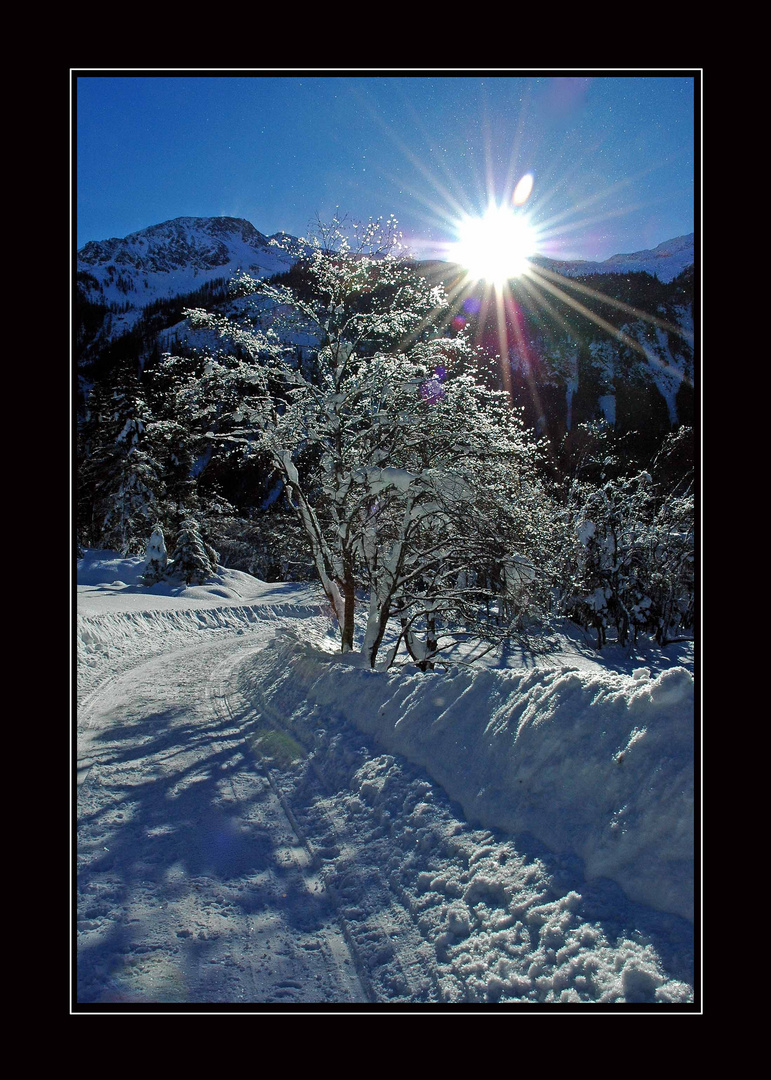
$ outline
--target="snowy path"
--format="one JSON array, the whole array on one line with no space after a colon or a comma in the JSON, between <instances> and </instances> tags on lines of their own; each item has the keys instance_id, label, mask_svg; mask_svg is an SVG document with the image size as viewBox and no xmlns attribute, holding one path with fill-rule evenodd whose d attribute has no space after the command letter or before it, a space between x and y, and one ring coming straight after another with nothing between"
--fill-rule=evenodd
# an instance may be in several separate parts
<instances>
[{"instance_id":1,"label":"snowy path","mask_svg":"<svg viewBox=\"0 0 771 1080\"><path fill-rule=\"evenodd\" d=\"M309 643L321 641L329 627L311 596L283 586L234 608L232 597L218 607L136 596L117 585L100 610L85 591L79 628L77 1002L214 1003L373 1005L531 1003L687 1003L693 1000L693 933L685 919L631 903L611 880L585 881L576 857L553 854L531 837L474 827L423 769L380 745L361 728L376 700L371 689L352 710L350 690L325 706L305 694Z\"/></svg>"},{"instance_id":2,"label":"snowy path","mask_svg":"<svg viewBox=\"0 0 771 1080\"><path fill-rule=\"evenodd\" d=\"M233 709L227 688L245 646L231 639L159 656L110 681L82 711L79 745L79 929L84 937L79 959L79 1000L194 1002L367 1000L336 918L336 911L311 863L311 857L249 743L253 717L248 709Z\"/></svg>"}]
</instances>

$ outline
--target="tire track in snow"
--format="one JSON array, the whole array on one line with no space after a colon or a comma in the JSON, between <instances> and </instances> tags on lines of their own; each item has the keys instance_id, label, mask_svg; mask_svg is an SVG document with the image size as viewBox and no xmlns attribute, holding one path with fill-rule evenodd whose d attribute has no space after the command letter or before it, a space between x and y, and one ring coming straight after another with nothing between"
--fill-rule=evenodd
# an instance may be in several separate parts
<instances>
[{"instance_id":1,"label":"tire track in snow","mask_svg":"<svg viewBox=\"0 0 771 1080\"><path fill-rule=\"evenodd\" d=\"M86 700L82 720L100 755L81 792L79 918L81 1001L253 1001L348 1001L366 995L345 991L333 977L348 950L333 955L318 918L309 926L307 876L316 871L344 919L361 972L369 975L372 1001L474 1002L501 1001L689 1001L693 990L669 977L646 937L629 939L624 924L596 922L605 897L574 881L569 864L565 886L550 877L554 860L520 856L512 843L471 827L446 812L430 786L388 754L357 753L359 735L341 734L341 725L303 704L302 685L291 680L293 705L274 713L294 737L298 723L313 744L305 772L269 768L274 787L245 764L261 716L250 707L270 668L255 669L242 694L233 688L254 637L217 634L217 642L148 660L143 648L153 640L124 621L126 632L137 635L124 652L124 671L111 673ZM149 704L143 717L135 699L149 695L154 680L166 685L166 714ZM277 799L280 792L318 859L315 871ZM185 639L164 634L164 647L182 640L213 641L203 626ZM229 865L212 845L223 837L236 846ZM254 627L267 642L283 622L262 620ZM229 720L217 712L223 694L235 709ZM205 749L208 740L227 757L226 767ZM188 713L176 712L185 686ZM274 822L278 838L267 840Z\"/></svg>"},{"instance_id":2,"label":"tire track in snow","mask_svg":"<svg viewBox=\"0 0 771 1080\"><path fill-rule=\"evenodd\" d=\"M266 623L283 624L288 617L293 620L317 617L323 610L320 605L312 603L269 603L261 602L197 608L150 608L146 610L110 611L100 614L78 614L76 632L78 670L77 687L79 709L83 708L104 682L155 655L194 643L204 635L239 635L263 628Z\"/></svg>"},{"instance_id":3,"label":"tire track in snow","mask_svg":"<svg viewBox=\"0 0 771 1080\"><path fill-rule=\"evenodd\" d=\"M685 1002L693 995L683 956L672 952L668 934L678 932L671 918L608 902L606 885L584 882L576 859L547 852L534 838L516 838L467 822L425 772L397 755L381 752L335 705L320 705L311 689L322 665L292 664L299 637L295 633L274 652L272 644L242 666L243 694L305 746L306 765L281 779L302 826L325 861L324 872L368 969L379 1001L457 1003L582 1001ZM659 951L659 942L678 973L673 979ZM378 699L359 701L363 709Z\"/></svg>"}]
</instances>

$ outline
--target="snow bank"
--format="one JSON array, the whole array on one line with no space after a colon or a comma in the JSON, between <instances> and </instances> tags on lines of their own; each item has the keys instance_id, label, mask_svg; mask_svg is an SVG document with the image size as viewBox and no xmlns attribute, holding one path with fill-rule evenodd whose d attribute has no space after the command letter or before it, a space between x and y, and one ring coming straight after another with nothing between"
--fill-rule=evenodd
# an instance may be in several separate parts
<instances>
[{"instance_id":1,"label":"snow bank","mask_svg":"<svg viewBox=\"0 0 771 1080\"><path fill-rule=\"evenodd\" d=\"M694 839L694 699L692 674L678 666L655 676L645 667L627 675L601 669L461 670L451 673L381 673L355 666L344 658L327 656L289 634L258 658L265 696L279 702L285 715L304 699L355 724L387 748L424 767L474 823L513 832L529 832L553 851L579 855L587 878L606 877L616 882L631 900L693 920Z\"/></svg>"},{"instance_id":2,"label":"snow bank","mask_svg":"<svg viewBox=\"0 0 771 1080\"><path fill-rule=\"evenodd\" d=\"M115 551L90 549L77 562L77 610L85 615L121 611L180 610L222 606L227 600L240 604L251 602L269 603L316 604L321 594L320 588L300 583L267 583L243 572L223 568L203 585L187 586L176 580L164 580L150 587L141 584L145 562L144 557L121 558Z\"/></svg>"},{"instance_id":3,"label":"snow bank","mask_svg":"<svg viewBox=\"0 0 771 1080\"><path fill-rule=\"evenodd\" d=\"M673 666L656 675L652 664L623 674L594 663L559 661L552 667L461 668L449 673L373 672L357 665L361 658L327 655L307 642L324 638L325 617L316 626L305 620L302 641L296 632L281 632L275 645L254 656L264 701L286 717L306 701L374 736L387 751L400 754L425 769L463 809L469 821L514 833L530 833L554 852L580 856L587 877L615 880L631 900L693 920L694 858L694 679L685 667ZM93 551L78 562L77 656L79 701L106 676L159 651L190 646L204 633L240 633L265 620L314 617L322 613L319 589L305 585L268 583L224 568L207 586L189 587L164 582L150 588L139 585L143 558L121 559L114 553Z\"/></svg>"},{"instance_id":4,"label":"snow bank","mask_svg":"<svg viewBox=\"0 0 771 1080\"><path fill-rule=\"evenodd\" d=\"M114 551L88 550L77 563L77 610L75 631L78 701L82 702L101 680L142 659L170 649L188 647L200 639L202 632L243 633L257 623L289 616L298 618L319 615L320 589L303 584L267 583L238 571L223 569L203 586L186 586L177 582L163 581L151 587L141 585L144 557L122 558Z\"/></svg>"}]
</instances>

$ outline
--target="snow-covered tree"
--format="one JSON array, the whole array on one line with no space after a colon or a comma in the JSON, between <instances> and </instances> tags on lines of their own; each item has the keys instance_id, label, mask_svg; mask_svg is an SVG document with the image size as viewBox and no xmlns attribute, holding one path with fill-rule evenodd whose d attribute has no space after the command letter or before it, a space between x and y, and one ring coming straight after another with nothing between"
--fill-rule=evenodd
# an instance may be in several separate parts
<instances>
[{"instance_id":1,"label":"snow-covered tree","mask_svg":"<svg viewBox=\"0 0 771 1080\"><path fill-rule=\"evenodd\" d=\"M79 533L85 546L98 546L115 549L126 555L141 552L153 524L160 515L163 492L163 468L149 432L153 419L133 365L123 365L107 383L98 386L89 399L86 420L79 434L80 467L78 477Z\"/></svg>"},{"instance_id":2,"label":"snow-covered tree","mask_svg":"<svg viewBox=\"0 0 771 1080\"><path fill-rule=\"evenodd\" d=\"M621 644L634 640L641 631L653 635L661 645L694 626L694 504L687 469L677 468L672 456L683 457L693 432L683 429L669 436L651 464L651 470L626 470L618 457L608 454L605 436L595 431L595 452L587 456L582 476L576 476L571 483L566 506L566 532L574 546L565 545L565 611L579 623L596 630L598 647L605 643L608 629L613 628Z\"/></svg>"},{"instance_id":3,"label":"snow-covered tree","mask_svg":"<svg viewBox=\"0 0 771 1080\"><path fill-rule=\"evenodd\" d=\"M693 495L689 492L666 499L660 506L651 524L648 547L648 565L649 581L647 590L650 600L646 630L654 635L659 644L663 645L678 636L693 630L695 619L695 600L696 590L694 536L695 519Z\"/></svg>"},{"instance_id":4,"label":"snow-covered tree","mask_svg":"<svg viewBox=\"0 0 771 1080\"><path fill-rule=\"evenodd\" d=\"M576 522L576 530L579 543L579 578L582 583L582 594L573 611L597 629L599 647L605 643L607 626L615 626L622 645L647 622L647 609L650 605L647 589L648 578L646 564L647 522L650 515L650 475L644 472L631 477L625 477L585 489L583 501Z\"/></svg>"},{"instance_id":5,"label":"snow-covered tree","mask_svg":"<svg viewBox=\"0 0 771 1080\"><path fill-rule=\"evenodd\" d=\"M342 651L354 648L354 616L358 599L366 594L368 614L362 652L373 667L390 617L397 617L412 657L426 667L441 648L441 636L472 612L489 611L494 564L531 556L546 502L535 471L535 449L505 395L487 389L474 374L475 354L465 336L445 336L446 298L407 262L388 252L389 223L362 228L355 245L337 228L314 247L294 285L238 279L239 319L197 311L187 312L194 325L219 331L225 351L206 360L203 379L189 380L177 393L199 415L216 406L220 438L254 453L267 453L304 531L318 577L340 627ZM228 389L235 377L242 391L231 396Z\"/></svg>"},{"instance_id":6,"label":"snow-covered tree","mask_svg":"<svg viewBox=\"0 0 771 1080\"><path fill-rule=\"evenodd\" d=\"M163 529L161 525L157 523L154 527L145 551L145 559L142 576L143 585L151 586L162 580L166 573L168 561L168 557Z\"/></svg>"},{"instance_id":7,"label":"snow-covered tree","mask_svg":"<svg viewBox=\"0 0 771 1080\"><path fill-rule=\"evenodd\" d=\"M167 569L167 576L184 581L187 584L202 584L216 573L217 555L203 540L198 524L191 518L186 518L178 529L171 562Z\"/></svg>"}]
</instances>

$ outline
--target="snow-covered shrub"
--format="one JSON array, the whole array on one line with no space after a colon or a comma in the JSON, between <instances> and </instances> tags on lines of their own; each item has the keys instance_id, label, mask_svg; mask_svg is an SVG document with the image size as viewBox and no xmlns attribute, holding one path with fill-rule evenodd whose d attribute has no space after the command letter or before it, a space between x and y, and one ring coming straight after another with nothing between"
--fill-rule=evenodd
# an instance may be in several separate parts
<instances>
[{"instance_id":1,"label":"snow-covered shrub","mask_svg":"<svg viewBox=\"0 0 771 1080\"><path fill-rule=\"evenodd\" d=\"M631 476L623 476L597 483L577 482L572 486L568 517L573 537L565 578L570 584L564 608L578 623L596 630L599 648L606 642L608 629L614 629L621 645L635 639L641 631L653 635L661 645L677 633L693 628L694 609L693 538L693 497L687 494L671 498L657 493L650 473L643 471Z\"/></svg>"},{"instance_id":2,"label":"snow-covered shrub","mask_svg":"<svg viewBox=\"0 0 771 1080\"><path fill-rule=\"evenodd\" d=\"M694 500L691 493L667 499L659 508L651 524L649 533L647 563L648 588L647 629L661 645L682 633L693 629L695 619Z\"/></svg>"},{"instance_id":3,"label":"snow-covered shrub","mask_svg":"<svg viewBox=\"0 0 771 1080\"><path fill-rule=\"evenodd\" d=\"M168 562L168 557L163 530L161 524L156 524L147 545L145 552L145 561L142 576L143 585L151 586L157 583L165 576Z\"/></svg>"}]
</instances>

